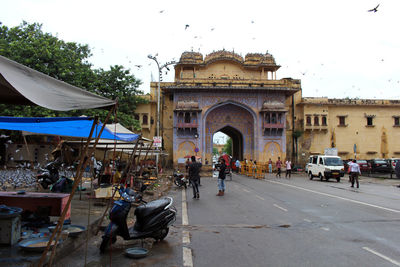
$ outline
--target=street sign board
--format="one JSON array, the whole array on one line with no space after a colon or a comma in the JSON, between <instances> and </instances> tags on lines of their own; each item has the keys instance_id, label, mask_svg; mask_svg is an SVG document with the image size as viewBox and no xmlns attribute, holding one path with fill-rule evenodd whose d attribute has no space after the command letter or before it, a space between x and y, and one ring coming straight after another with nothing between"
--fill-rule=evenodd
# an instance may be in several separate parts
<instances>
[{"instance_id":1,"label":"street sign board","mask_svg":"<svg viewBox=\"0 0 400 267\"><path fill-rule=\"evenodd\" d=\"M160 136L154 136L153 139L153 147L157 148L161 148L162 146L162 137Z\"/></svg>"}]
</instances>

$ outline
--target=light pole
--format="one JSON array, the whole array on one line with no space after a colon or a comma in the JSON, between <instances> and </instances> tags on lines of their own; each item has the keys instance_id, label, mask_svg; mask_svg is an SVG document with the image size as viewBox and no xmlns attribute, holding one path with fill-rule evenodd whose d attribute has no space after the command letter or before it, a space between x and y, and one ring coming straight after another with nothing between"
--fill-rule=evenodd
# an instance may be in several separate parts
<instances>
[{"instance_id":1,"label":"light pole","mask_svg":"<svg viewBox=\"0 0 400 267\"><path fill-rule=\"evenodd\" d=\"M158 70L159 75L158 78L157 99L157 120L156 133L159 138L160 136L160 126L161 122L160 117L160 103L161 99L160 94L161 96L160 87L160 83L162 79L162 71L165 67L169 72L169 70L168 66L177 63L174 61L170 61L160 66L160 65L156 57L158 55L153 56L149 54L148 57L148 58L153 60L156 62ZM157 154L157 156L157 175L158 173L158 160L159 158ZM162 142L161 144L160 151L162 150Z\"/></svg>"},{"instance_id":2,"label":"light pole","mask_svg":"<svg viewBox=\"0 0 400 267\"><path fill-rule=\"evenodd\" d=\"M160 136L160 94L161 96L160 89L160 84L162 77L161 78L162 73L162 69L165 68L169 71L169 70L168 66L177 63L174 61L167 62L161 66L160 65L156 57L157 56L148 55L148 58L153 60L156 62L159 74L158 80L157 99L157 136Z\"/></svg>"}]
</instances>

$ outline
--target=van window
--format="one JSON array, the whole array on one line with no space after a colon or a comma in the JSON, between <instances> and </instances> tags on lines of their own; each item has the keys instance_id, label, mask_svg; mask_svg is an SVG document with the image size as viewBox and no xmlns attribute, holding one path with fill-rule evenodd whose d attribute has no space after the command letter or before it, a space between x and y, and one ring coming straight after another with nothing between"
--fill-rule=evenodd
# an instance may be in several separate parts
<instances>
[{"instance_id":1,"label":"van window","mask_svg":"<svg viewBox=\"0 0 400 267\"><path fill-rule=\"evenodd\" d=\"M323 166L323 158L320 158L319 160L319 164L322 164Z\"/></svg>"},{"instance_id":2,"label":"van window","mask_svg":"<svg viewBox=\"0 0 400 267\"><path fill-rule=\"evenodd\" d=\"M331 166L342 166L343 164L342 160L340 158L332 157L326 157L325 159L326 165Z\"/></svg>"},{"instance_id":3,"label":"van window","mask_svg":"<svg viewBox=\"0 0 400 267\"><path fill-rule=\"evenodd\" d=\"M311 163L316 164L317 164L317 157L313 157L313 162Z\"/></svg>"}]
</instances>

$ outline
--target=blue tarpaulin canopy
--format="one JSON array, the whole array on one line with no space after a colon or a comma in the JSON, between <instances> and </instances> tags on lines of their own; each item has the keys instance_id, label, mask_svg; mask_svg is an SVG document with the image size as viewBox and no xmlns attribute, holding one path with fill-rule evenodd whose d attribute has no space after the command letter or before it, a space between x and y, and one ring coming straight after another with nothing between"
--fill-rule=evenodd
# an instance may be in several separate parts
<instances>
[{"instance_id":1,"label":"blue tarpaulin canopy","mask_svg":"<svg viewBox=\"0 0 400 267\"><path fill-rule=\"evenodd\" d=\"M93 119L86 117L60 117L52 118L32 117L28 118L24 117L0 117L0 129L11 130L25 131L40 134L54 135L70 137L88 138L93 124ZM130 142L139 138L139 134L129 133L114 133L105 127L100 138L103 139L117 140ZM96 138L102 127L102 123L99 122L96 126L93 134L93 138Z\"/></svg>"}]
</instances>

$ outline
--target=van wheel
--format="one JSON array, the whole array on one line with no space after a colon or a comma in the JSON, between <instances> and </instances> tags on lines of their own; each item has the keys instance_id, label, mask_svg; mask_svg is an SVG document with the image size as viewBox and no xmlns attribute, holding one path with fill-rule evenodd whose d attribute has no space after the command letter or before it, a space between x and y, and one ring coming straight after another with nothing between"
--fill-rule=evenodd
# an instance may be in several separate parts
<instances>
[{"instance_id":1,"label":"van wheel","mask_svg":"<svg viewBox=\"0 0 400 267\"><path fill-rule=\"evenodd\" d=\"M319 173L319 176L318 176L321 182L322 180L323 182L323 177L321 173Z\"/></svg>"},{"instance_id":2,"label":"van wheel","mask_svg":"<svg viewBox=\"0 0 400 267\"><path fill-rule=\"evenodd\" d=\"M339 184L340 181L340 177L339 177L336 179Z\"/></svg>"},{"instance_id":3,"label":"van wheel","mask_svg":"<svg viewBox=\"0 0 400 267\"><path fill-rule=\"evenodd\" d=\"M310 170L308 177L309 175L309 179L312 180L313 178L312 172Z\"/></svg>"}]
</instances>

